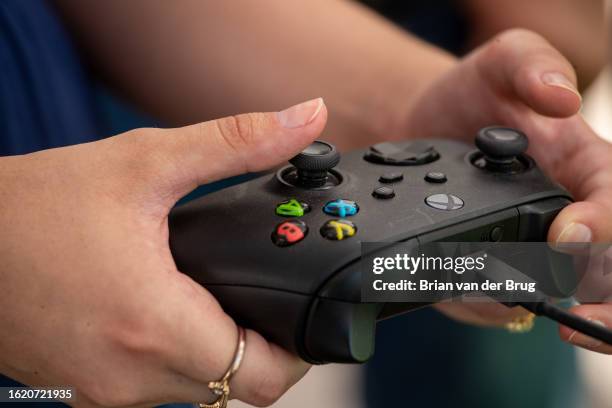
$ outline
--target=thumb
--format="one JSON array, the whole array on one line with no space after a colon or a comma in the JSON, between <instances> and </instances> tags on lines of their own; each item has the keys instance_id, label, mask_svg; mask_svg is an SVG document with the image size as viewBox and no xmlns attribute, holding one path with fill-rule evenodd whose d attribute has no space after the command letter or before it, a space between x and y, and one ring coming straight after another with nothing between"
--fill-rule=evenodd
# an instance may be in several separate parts
<instances>
[{"instance_id":1,"label":"thumb","mask_svg":"<svg viewBox=\"0 0 612 408\"><path fill-rule=\"evenodd\" d=\"M581 104L581 97L577 89L577 83L575 71L569 61L546 40L536 33L522 29L513 29L503 33L476 53L477 72L492 85L495 90L502 95L513 94L534 111L545 116L556 117L570 117L579 111Z\"/></svg>"},{"instance_id":2,"label":"thumb","mask_svg":"<svg viewBox=\"0 0 612 408\"><path fill-rule=\"evenodd\" d=\"M423 128L429 136L445 135L471 141L474 133L484 126L495 123L523 128L531 122L539 121L543 118L560 118L573 117L581 108L581 98L576 88L576 75L570 63L548 42L538 34L522 29L513 29L504 32L464 57L456 67L424 89L423 96L416 98L408 119L408 128L411 133L423 135ZM444 120L439 120L440 112L444 112ZM459 104L455 101L467 101Z\"/></svg>"},{"instance_id":3,"label":"thumb","mask_svg":"<svg viewBox=\"0 0 612 408\"><path fill-rule=\"evenodd\" d=\"M280 112L250 113L227 117L179 128L167 129L156 129L153 134L150 129L139 129L134 132L139 148L145 145L143 157L146 156L146 168L141 170L146 184L162 197L174 200L171 204L200 185L231 176L264 170L283 162L298 153L320 135L326 123L327 111L322 98L317 98L288 108Z\"/></svg>"}]
</instances>

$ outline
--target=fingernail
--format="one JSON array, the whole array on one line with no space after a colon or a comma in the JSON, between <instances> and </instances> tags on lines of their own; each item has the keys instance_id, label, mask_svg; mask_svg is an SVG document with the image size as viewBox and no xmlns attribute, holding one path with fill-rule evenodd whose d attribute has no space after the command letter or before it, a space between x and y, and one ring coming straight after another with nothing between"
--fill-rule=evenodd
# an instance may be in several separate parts
<instances>
[{"instance_id":1,"label":"fingernail","mask_svg":"<svg viewBox=\"0 0 612 408\"><path fill-rule=\"evenodd\" d=\"M573 331L567 340L571 343L579 346L591 348L596 348L602 345L604 343L601 341L585 335L576 331ZM593 323L605 327L604 323L598 320L589 318L588 320Z\"/></svg>"},{"instance_id":2,"label":"fingernail","mask_svg":"<svg viewBox=\"0 0 612 408\"><path fill-rule=\"evenodd\" d=\"M324 103L322 98L317 98L293 106L277 113L277 117L281 125L286 128L297 128L302 127L312 122L317 117L321 110Z\"/></svg>"},{"instance_id":3,"label":"fingernail","mask_svg":"<svg viewBox=\"0 0 612 408\"><path fill-rule=\"evenodd\" d=\"M556 72L547 72L549 73L544 73L541 77L542 82L547 85L552 86L559 87L564 89L570 91L576 95L582 100L582 96L580 94L573 83L564 75L560 73Z\"/></svg>"},{"instance_id":4,"label":"fingernail","mask_svg":"<svg viewBox=\"0 0 612 408\"><path fill-rule=\"evenodd\" d=\"M580 223L576 223L572 222L563 229L559 235L556 242L559 243L590 243L592 239L592 232L590 228L585 225Z\"/></svg>"}]
</instances>

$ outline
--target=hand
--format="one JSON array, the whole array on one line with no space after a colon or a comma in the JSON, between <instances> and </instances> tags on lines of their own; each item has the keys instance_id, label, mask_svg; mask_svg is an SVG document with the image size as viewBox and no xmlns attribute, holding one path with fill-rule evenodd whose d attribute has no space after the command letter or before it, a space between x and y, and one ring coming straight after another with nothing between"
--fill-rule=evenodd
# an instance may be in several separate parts
<instances>
[{"instance_id":1,"label":"hand","mask_svg":"<svg viewBox=\"0 0 612 408\"><path fill-rule=\"evenodd\" d=\"M529 153L537 160L541 168L570 191L578 201L563 210L551 226L548 238L550 242L612 242L612 145L598 137L578 113L582 101L576 89L576 76L570 64L551 45L538 35L524 30L512 30L502 34L469 55L438 80L424 89L414 103L406 124L411 136L453 137L471 141L479 128L489 125L504 125L523 129L530 139ZM477 324L502 324L526 312L520 308L510 309L494 304L465 304L459 305L441 304L437 307L451 316ZM574 306L573 312L612 327L612 304ZM612 347L597 343L562 326L560 333L563 339L595 351L612 353Z\"/></svg>"},{"instance_id":2,"label":"hand","mask_svg":"<svg viewBox=\"0 0 612 408\"><path fill-rule=\"evenodd\" d=\"M320 98L277 113L246 114L175 129L139 129L97 142L38 152L30 155L0 158L0 311L0 372L26 384L75 386L79 406L149 406L166 402L187 402L212 400L207 383L220 378L230 364L237 341L237 326L205 289L177 270L168 246L167 214L177 200L199 185L233 175L266 169L292 157L317 137L325 125L328 113ZM260 406L269 405L306 373L308 365L249 329L243 364L231 382L232 397Z\"/></svg>"}]
</instances>

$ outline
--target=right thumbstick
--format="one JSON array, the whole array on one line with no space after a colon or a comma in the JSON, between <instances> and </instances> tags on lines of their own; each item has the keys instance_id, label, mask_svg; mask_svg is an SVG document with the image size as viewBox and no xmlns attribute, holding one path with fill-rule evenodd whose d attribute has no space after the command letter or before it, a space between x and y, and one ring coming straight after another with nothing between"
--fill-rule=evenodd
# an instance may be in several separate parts
<instances>
[{"instance_id":1,"label":"right thumbstick","mask_svg":"<svg viewBox=\"0 0 612 408\"><path fill-rule=\"evenodd\" d=\"M484 167L492 171L511 172L515 172L522 169L521 162L517 159L527 150L528 144L528 140L525 134L518 130L506 127L487 127L480 130L476 137L476 145L484 156L484 163L474 163L479 167Z\"/></svg>"}]
</instances>

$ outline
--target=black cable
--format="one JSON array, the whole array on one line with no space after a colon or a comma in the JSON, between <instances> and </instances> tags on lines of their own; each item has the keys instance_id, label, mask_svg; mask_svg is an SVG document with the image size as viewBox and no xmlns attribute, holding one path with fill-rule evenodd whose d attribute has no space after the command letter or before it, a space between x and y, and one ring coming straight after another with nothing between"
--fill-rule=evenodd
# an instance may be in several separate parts
<instances>
[{"instance_id":1,"label":"black cable","mask_svg":"<svg viewBox=\"0 0 612 408\"><path fill-rule=\"evenodd\" d=\"M592 322L579 316L547 302L515 302L519 305L539 316L545 316L566 326L579 332L606 343L612 346L612 330Z\"/></svg>"},{"instance_id":2,"label":"black cable","mask_svg":"<svg viewBox=\"0 0 612 408\"><path fill-rule=\"evenodd\" d=\"M539 316L545 316L559 323L586 335L601 341L612 346L612 330L594 323L582 317L567 311L546 301L547 296L538 290L533 293L524 293L520 295L523 297L528 297L530 300L515 301L507 301L503 300L513 297L506 292L482 291L487 295L505 305L509 307L513 307L519 305ZM477 277L482 280L487 279L498 283L510 279L520 282L535 282L534 280L496 257L489 255L487 262L487 268L477 273Z\"/></svg>"}]
</instances>

